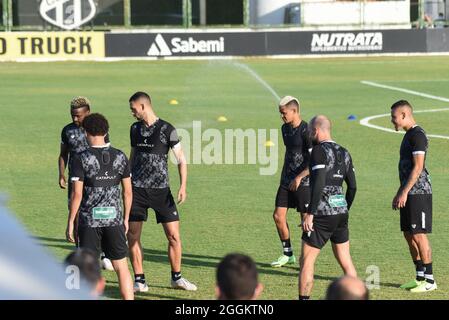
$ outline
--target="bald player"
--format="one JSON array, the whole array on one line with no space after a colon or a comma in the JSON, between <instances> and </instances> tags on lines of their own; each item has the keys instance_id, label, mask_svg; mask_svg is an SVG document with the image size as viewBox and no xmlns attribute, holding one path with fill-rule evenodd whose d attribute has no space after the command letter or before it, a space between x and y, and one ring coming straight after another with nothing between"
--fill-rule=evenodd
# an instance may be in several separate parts
<instances>
[{"instance_id":1,"label":"bald player","mask_svg":"<svg viewBox=\"0 0 449 320\"><path fill-rule=\"evenodd\" d=\"M327 117L321 115L313 118L309 124L309 135L314 145L309 166L311 178L310 186L311 190L311 201L303 220L302 249L300 263L299 286L299 300L308 300L313 286L315 260L324 246L330 238L335 257L346 275L357 277L350 253L348 223L348 213L356 194L356 179L352 159L348 151L332 140L331 135L331 123ZM343 194L343 180L347 186L346 195Z\"/></svg>"},{"instance_id":2,"label":"bald player","mask_svg":"<svg viewBox=\"0 0 449 320\"><path fill-rule=\"evenodd\" d=\"M354 277L348 276L343 276L332 282L328 288L326 296L326 300L369 300L369 292L366 287L362 280Z\"/></svg>"},{"instance_id":3,"label":"bald player","mask_svg":"<svg viewBox=\"0 0 449 320\"><path fill-rule=\"evenodd\" d=\"M300 105L297 98L290 96L286 96L281 99L279 103L279 112L284 123L281 128L284 144L286 148L283 168L275 202L275 208L273 215L277 230L283 249L283 253L278 259L271 263L271 267L281 267L286 264L296 264L296 259L292 250L290 239L290 232L287 220L287 212L289 208L293 208L302 215L306 212L310 199L309 176L309 166L310 153L312 146L307 131L307 122L303 121L300 114Z\"/></svg>"},{"instance_id":4,"label":"bald player","mask_svg":"<svg viewBox=\"0 0 449 320\"><path fill-rule=\"evenodd\" d=\"M400 186L392 202L392 208L400 211L400 221L401 229L407 242L412 259L415 265L416 275L415 279L401 286L401 288L408 289L412 292L426 292L438 289L433 276L431 249L427 234L432 232L432 188L429 174L425 166L425 161L428 148L428 140L423 129L417 125L414 119L412 106L406 100L401 100L394 103L391 107L391 119L396 131L403 129L406 133L402 141L400 149L399 172Z\"/></svg>"}]
</instances>

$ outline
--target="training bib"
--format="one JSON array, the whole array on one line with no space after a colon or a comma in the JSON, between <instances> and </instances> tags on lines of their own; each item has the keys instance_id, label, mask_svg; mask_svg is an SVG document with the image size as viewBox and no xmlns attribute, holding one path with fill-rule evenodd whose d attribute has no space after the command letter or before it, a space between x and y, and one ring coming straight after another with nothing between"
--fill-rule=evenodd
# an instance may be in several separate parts
<instances>
[{"instance_id":1,"label":"training bib","mask_svg":"<svg viewBox=\"0 0 449 320\"><path fill-rule=\"evenodd\" d=\"M347 206L347 203L344 196L340 194L341 195L333 195L329 197L329 203L331 207L335 208L339 207L343 207Z\"/></svg>"},{"instance_id":2,"label":"training bib","mask_svg":"<svg viewBox=\"0 0 449 320\"><path fill-rule=\"evenodd\" d=\"M116 218L117 213L115 207L96 207L92 209L93 219L95 220L99 220L112 219Z\"/></svg>"}]
</instances>

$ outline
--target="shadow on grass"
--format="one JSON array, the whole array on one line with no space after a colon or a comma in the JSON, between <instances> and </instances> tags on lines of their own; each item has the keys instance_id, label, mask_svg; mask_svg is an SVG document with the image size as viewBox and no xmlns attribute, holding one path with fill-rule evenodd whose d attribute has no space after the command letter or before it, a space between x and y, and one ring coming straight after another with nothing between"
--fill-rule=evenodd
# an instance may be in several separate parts
<instances>
[{"instance_id":1,"label":"shadow on grass","mask_svg":"<svg viewBox=\"0 0 449 320\"><path fill-rule=\"evenodd\" d=\"M192 267L201 267L215 269L222 258L221 256L201 255L184 252L182 258L182 265ZM255 262L257 266L260 274L284 276L291 277L298 277L299 266L285 266L281 268L272 268L270 264L266 263ZM167 254L167 251L145 248L143 249L144 257L144 261L146 261L164 264L168 264L169 262ZM34 238L43 242L43 245L71 250L75 249L74 245L68 244L66 240L62 238L36 237ZM326 280L333 280L334 278L315 275L315 279ZM50 243L45 243L46 242L52 242Z\"/></svg>"},{"instance_id":2,"label":"shadow on grass","mask_svg":"<svg viewBox=\"0 0 449 320\"><path fill-rule=\"evenodd\" d=\"M182 263L184 266L210 268L215 270L222 257L218 256L191 254L192 253L183 253ZM270 264L266 263L261 263L255 262L258 268L259 274L292 277L298 278L299 266L285 266L281 268L272 268ZM144 261L154 262L164 264L169 264L168 256L166 251L150 249L143 249L144 257ZM40 241L42 245L61 248L69 250L74 250L74 246L67 243L65 239L61 238L35 237L36 240ZM136 294L136 298L154 298L180 300L185 298L152 293L151 288L166 289L172 289L168 286L155 286L150 283L150 292L146 293L140 293ZM105 289L105 296L116 299L121 299L121 297L117 290L118 283L115 281L108 281L109 284L115 284L115 286L107 285ZM338 276L332 277L327 276L315 275L315 280L333 281L338 278ZM396 288L401 286L397 284L387 283L381 283L381 286L393 287Z\"/></svg>"},{"instance_id":3,"label":"shadow on grass","mask_svg":"<svg viewBox=\"0 0 449 320\"><path fill-rule=\"evenodd\" d=\"M142 292L139 293L135 293L135 300L147 300L152 298L155 299L159 299L180 300L190 300L183 297L179 297L168 295L167 295L152 293L150 288L155 286L150 286L149 292L142 293ZM106 285L104 293L104 297L108 298L117 299L122 299L121 295L120 295L118 286L117 282L109 281L108 281ZM111 285L111 284L115 284L116 285Z\"/></svg>"},{"instance_id":4,"label":"shadow on grass","mask_svg":"<svg viewBox=\"0 0 449 320\"><path fill-rule=\"evenodd\" d=\"M401 284L393 283L383 283L381 282L379 283L380 287L387 287L396 288L400 288Z\"/></svg>"},{"instance_id":5,"label":"shadow on grass","mask_svg":"<svg viewBox=\"0 0 449 320\"><path fill-rule=\"evenodd\" d=\"M182 266L210 268L215 270L218 264L223 257L219 256L193 254L184 252L182 258ZM270 266L270 264L256 262L257 267L260 274L274 275L291 277L292 276L297 276L298 271L298 267L284 267L279 269L275 269ZM168 256L166 251L145 248L143 249L144 257L144 261L146 261L164 264L169 264ZM75 246L70 244L63 238L52 238L39 236L34 238L39 241L40 241L42 245L70 250L74 250ZM293 271L295 272L288 272Z\"/></svg>"}]
</instances>

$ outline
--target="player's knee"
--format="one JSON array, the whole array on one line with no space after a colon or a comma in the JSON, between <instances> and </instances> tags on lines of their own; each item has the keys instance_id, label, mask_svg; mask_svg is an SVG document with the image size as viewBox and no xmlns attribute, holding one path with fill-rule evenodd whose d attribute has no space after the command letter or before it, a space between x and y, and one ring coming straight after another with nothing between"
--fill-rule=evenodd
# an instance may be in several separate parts
<instances>
[{"instance_id":1,"label":"player's knee","mask_svg":"<svg viewBox=\"0 0 449 320\"><path fill-rule=\"evenodd\" d=\"M307 270L311 268L313 268L314 264L314 260L307 256L305 256L300 258L300 263L301 269L305 269Z\"/></svg>"},{"instance_id":2,"label":"player's knee","mask_svg":"<svg viewBox=\"0 0 449 320\"><path fill-rule=\"evenodd\" d=\"M275 211L273 214L273 218L276 224L284 223L285 219L279 212Z\"/></svg>"},{"instance_id":3,"label":"player's knee","mask_svg":"<svg viewBox=\"0 0 449 320\"><path fill-rule=\"evenodd\" d=\"M130 231L127 233L127 237L129 245L132 246L138 243L139 243L140 237L138 233L136 232L134 233Z\"/></svg>"},{"instance_id":4,"label":"player's knee","mask_svg":"<svg viewBox=\"0 0 449 320\"><path fill-rule=\"evenodd\" d=\"M167 237L169 244L169 245L173 247L181 245L180 244L180 239L178 235L174 234L169 234Z\"/></svg>"}]
</instances>

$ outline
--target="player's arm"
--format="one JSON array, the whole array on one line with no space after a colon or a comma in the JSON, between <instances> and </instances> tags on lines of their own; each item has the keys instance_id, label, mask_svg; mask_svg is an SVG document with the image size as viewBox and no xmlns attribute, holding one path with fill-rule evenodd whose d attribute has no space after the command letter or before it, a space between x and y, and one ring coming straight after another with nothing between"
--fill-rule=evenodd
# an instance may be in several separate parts
<instances>
[{"instance_id":1,"label":"player's arm","mask_svg":"<svg viewBox=\"0 0 449 320\"><path fill-rule=\"evenodd\" d=\"M297 175L288 188L292 191L296 191L298 188L303 178L307 177L310 173L309 168L310 157L312 149L312 143L309 136L307 132L307 128L305 128L301 134L303 142L303 150L302 150L304 158L304 162L306 166L306 168Z\"/></svg>"},{"instance_id":2,"label":"player's arm","mask_svg":"<svg viewBox=\"0 0 449 320\"><path fill-rule=\"evenodd\" d=\"M69 152L67 145L62 142L61 141L60 148L60 153L58 159L59 180L59 187L65 189L67 184L65 176L65 170L67 165Z\"/></svg>"},{"instance_id":3,"label":"player's arm","mask_svg":"<svg viewBox=\"0 0 449 320\"><path fill-rule=\"evenodd\" d=\"M132 165L134 162L135 152L135 148L133 147L131 147L129 162L131 168L132 166Z\"/></svg>"},{"instance_id":4,"label":"player's arm","mask_svg":"<svg viewBox=\"0 0 449 320\"><path fill-rule=\"evenodd\" d=\"M129 220L130 212L132 204L132 189L131 178L128 176L127 178L123 178L121 181L122 187L122 192L124 211L124 217L125 235L128 231L129 225Z\"/></svg>"},{"instance_id":5,"label":"player's arm","mask_svg":"<svg viewBox=\"0 0 449 320\"><path fill-rule=\"evenodd\" d=\"M134 158L136 153L136 150L135 149L137 145L137 132L135 128L135 124L130 127L130 142L131 148L129 160L129 164L132 169L132 167L134 162Z\"/></svg>"},{"instance_id":6,"label":"player's arm","mask_svg":"<svg viewBox=\"0 0 449 320\"><path fill-rule=\"evenodd\" d=\"M427 139L424 134L416 134L411 137L410 141L412 152L412 169L409 175L405 184L399 188L397 193L393 200L392 207L393 205L393 209L397 209L405 207L409 191L411 190L419 178L424 168L425 155L427 148Z\"/></svg>"},{"instance_id":7,"label":"player's arm","mask_svg":"<svg viewBox=\"0 0 449 320\"><path fill-rule=\"evenodd\" d=\"M123 154L125 164L123 172L121 172L122 197L123 199L124 214L123 221L125 229L125 235L128 231L129 227L129 219L132 203L132 187L130 169L130 163Z\"/></svg>"},{"instance_id":8,"label":"player's arm","mask_svg":"<svg viewBox=\"0 0 449 320\"><path fill-rule=\"evenodd\" d=\"M345 180L347 187L346 194L345 198L346 198L347 205L348 211L352 205L353 202L355 197L357 188L356 183L355 170L353 166L352 159L350 159L349 165L346 173Z\"/></svg>"},{"instance_id":9,"label":"player's arm","mask_svg":"<svg viewBox=\"0 0 449 320\"><path fill-rule=\"evenodd\" d=\"M418 180L424 168L425 156L425 152L420 153L413 153L413 160L412 158L413 165L412 170L409 176L405 185L400 187L394 200L393 201L393 208L397 209L405 207L406 202L408 193L412 188Z\"/></svg>"},{"instance_id":10,"label":"player's arm","mask_svg":"<svg viewBox=\"0 0 449 320\"><path fill-rule=\"evenodd\" d=\"M74 228L77 215L82 200L83 188L83 181L77 180L76 181L76 177L74 182L73 180L73 187L71 195L70 208L67 225L66 234L66 239L70 242L75 243L75 232Z\"/></svg>"},{"instance_id":11,"label":"player's arm","mask_svg":"<svg viewBox=\"0 0 449 320\"><path fill-rule=\"evenodd\" d=\"M322 193L325 186L326 174L326 157L324 151L320 146L316 146L312 151L310 164L311 176L311 199L310 204L308 208L308 212L305 216L303 223L303 228L305 232L313 231L313 216L316 214L320 199L321 199Z\"/></svg>"},{"instance_id":12,"label":"player's arm","mask_svg":"<svg viewBox=\"0 0 449 320\"><path fill-rule=\"evenodd\" d=\"M180 186L177 199L179 204L183 203L186 199L187 195L186 191L187 179L187 164L186 160L185 155L181 146L180 142L179 142L171 148L177 161L178 165L178 171L180 179Z\"/></svg>"},{"instance_id":13,"label":"player's arm","mask_svg":"<svg viewBox=\"0 0 449 320\"><path fill-rule=\"evenodd\" d=\"M307 166L306 169L305 169L298 174L292 182L291 182L289 187L290 191L296 191L299 187L302 180L304 178L309 175L309 169Z\"/></svg>"}]
</instances>

